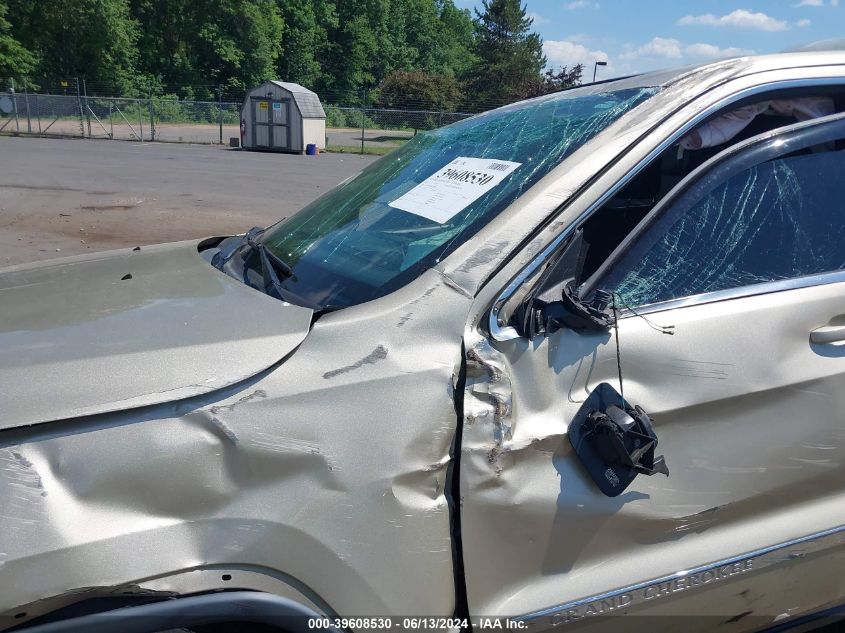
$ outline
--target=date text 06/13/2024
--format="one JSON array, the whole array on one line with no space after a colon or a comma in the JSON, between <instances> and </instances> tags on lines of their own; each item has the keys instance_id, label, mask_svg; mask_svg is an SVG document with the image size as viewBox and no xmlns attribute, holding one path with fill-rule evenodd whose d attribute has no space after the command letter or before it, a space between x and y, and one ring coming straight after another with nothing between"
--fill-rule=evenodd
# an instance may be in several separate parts
<instances>
[{"instance_id":1,"label":"date text 06/13/2024","mask_svg":"<svg viewBox=\"0 0 845 633\"><path fill-rule=\"evenodd\" d=\"M401 620L388 617L357 617L353 618L309 618L307 628L315 630L335 628L339 629L388 630L394 629L407 630L426 630L439 629L452 631L469 628L469 621L460 618L426 617L406 617ZM504 630L519 630L528 628L527 622L508 618L492 617L483 617L473 620L473 627L477 629Z\"/></svg>"}]
</instances>

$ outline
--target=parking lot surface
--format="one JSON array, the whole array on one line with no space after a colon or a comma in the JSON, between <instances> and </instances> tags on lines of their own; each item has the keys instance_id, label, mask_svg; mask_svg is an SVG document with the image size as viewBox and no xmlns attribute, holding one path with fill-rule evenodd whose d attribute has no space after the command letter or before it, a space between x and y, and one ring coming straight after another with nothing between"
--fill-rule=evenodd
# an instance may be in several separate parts
<instances>
[{"instance_id":1,"label":"parking lot surface","mask_svg":"<svg viewBox=\"0 0 845 633\"><path fill-rule=\"evenodd\" d=\"M316 157L250 152L207 146L89 140L0 137L0 266L122 247L242 232L251 227L267 225L292 214L341 181L365 168L375 157L344 154L323 154Z\"/></svg>"}]
</instances>

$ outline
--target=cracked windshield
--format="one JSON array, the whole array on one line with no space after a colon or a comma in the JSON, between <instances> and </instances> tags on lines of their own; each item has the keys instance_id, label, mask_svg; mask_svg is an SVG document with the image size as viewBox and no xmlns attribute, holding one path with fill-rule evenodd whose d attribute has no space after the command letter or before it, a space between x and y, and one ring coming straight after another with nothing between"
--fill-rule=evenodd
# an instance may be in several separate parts
<instances>
[{"instance_id":1,"label":"cracked windshield","mask_svg":"<svg viewBox=\"0 0 845 633\"><path fill-rule=\"evenodd\" d=\"M409 282L469 238L524 191L574 151L629 110L656 93L657 88L646 87L587 94L577 90L506 108L418 136L389 156L377 161L356 177L328 193L301 212L269 229L261 241L292 269L293 275L281 281L285 290L323 307L341 307L361 303L384 295Z\"/></svg>"},{"instance_id":2,"label":"cracked windshield","mask_svg":"<svg viewBox=\"0 0 845 633\"><path fill-rule=\"evenodd\" d=\"M697 200L682 200L658 220L644 239L632 247L601 285L616 290L626 303L633 306L654 303L697 294L839 270L845 268L845 193L841 172L843 151L827 151L772 160L739 173Z\"/></svg>"}]
</instances>

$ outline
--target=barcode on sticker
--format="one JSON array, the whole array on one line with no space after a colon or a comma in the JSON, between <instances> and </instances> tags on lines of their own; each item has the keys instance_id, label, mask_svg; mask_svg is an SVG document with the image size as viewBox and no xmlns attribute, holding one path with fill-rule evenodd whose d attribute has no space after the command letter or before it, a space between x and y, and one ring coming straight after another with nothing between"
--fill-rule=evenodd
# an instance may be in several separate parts
<instances>
[{"instance_id":1,"label":"barcode on sticker","mask_svg":"<svg viewBox=\"0 0 845 633\"><path fill-rule=\"evenodd\" d=\"M487 168L493 171L500 171L504 172L510 170L510 166L506 164L498 163L490 163Z\"/></svg>"}]
</instances>

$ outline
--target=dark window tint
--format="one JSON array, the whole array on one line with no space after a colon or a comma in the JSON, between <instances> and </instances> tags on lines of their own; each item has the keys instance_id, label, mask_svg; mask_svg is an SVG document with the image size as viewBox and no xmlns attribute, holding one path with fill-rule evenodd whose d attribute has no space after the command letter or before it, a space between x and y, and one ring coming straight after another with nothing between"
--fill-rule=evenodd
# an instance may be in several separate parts
<instances>
[{"instance_id":1,"label":"dark window tint","mask_svg":"<svg viewBox=\"0 0 845 633\"><path fill-rule=\"evenodd\" d=\"M683 198L654 222L642 239L631 247L597 286L616 290L625 302L632 306L654 303L697 294L845 269L845 151L803 153L770 160L739 172L691 203Z\"/></svg>"}]
</instances>

